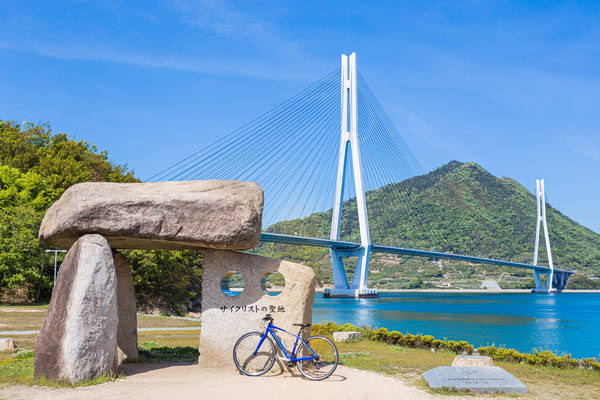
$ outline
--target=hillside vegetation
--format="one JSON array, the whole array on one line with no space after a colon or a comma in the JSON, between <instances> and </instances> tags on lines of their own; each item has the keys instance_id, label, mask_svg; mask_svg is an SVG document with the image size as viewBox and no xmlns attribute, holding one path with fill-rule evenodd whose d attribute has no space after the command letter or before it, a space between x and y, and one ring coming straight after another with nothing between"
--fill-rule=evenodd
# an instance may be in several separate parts
<instances>
[{"instance_id":1,"label":"hillside vegetation","mask_svg":"<svg viewBox=\"0 0 600 400\"><path fill-rule=\"evenodd\" d=\"M64 133L53 135L49 125L28 124L21 126L11 121L0 121L0 302L49 302L53 283L53 257L44 251L48 248L37 239L38 230L45 211L70 186L77 183L90 181L135 182L139 181L127 167L110 163L107 153L84 141L76 141ZM139 306L181 313L181 306L197 300L200 291L201 273L201 256L198 252L136 251L123 252L132 266Z\"/></svg>"},{"instance_id":2,"label":"hillside vegetation","mask_svg":"<svg viewBox=\"0 0 600 400\"><path fill-rule=\"evenodd\" d=\"M467 254L526 262L532 261L535 220L535 197L520 184L508 178L496 178L474 163L462 163L453 161L428 174L385 186L367 193L371 237L374 243ZM137 182L135 175L127 167L110 162L107 153L84 141L78 141L63 133L53 134L48 124L28 124L21 126L11 121L0 121L0 302L48 302L53 284L53 259L36 237L46 209L72 184L89 181ZM134 251L124 251L132 267L138 303L142 308L179 313L198 303L201 288L202 264L201 252L191 251ZM501 279L502 287L531 287L533 283L531 271L465 263L376 254L372 257L369 279L373 286L385 288L456 287L479 287L482 279ZM570 219L548 204L548 218L555 264L566 269L577 269L578 274L569 285L573 288L600 288L600 236ZM268 244L260 244L253 252L291 260L313 266L322 285L331 283L329 252L323 248ZM280 222L269 227L269 231L327 238L332 214L330 210L300 219ZM342 225L342 240L359 240L355 198L344 202ZM540 263L547 263L542 240Z\"/></svg>"},{"instance_id":3,"label":"hillside vegetation","mask_svg":"<svg viewBox=\"0 0 600 400\"><path fill-rule=\"evenodd\" d=\"M453 161L427 174L396 183L368 192L366 196L372 243L471 255L532 263L536 218L535 196L517 182L509 178L497 178L475 163L462 163ZM376 254L372 259L369 280L376 286L395 288L420 287L478 287L483 279L499 279L503 272L501 287L531 287L533 280L531 271L441 260L432 260ZM578 270L578 274L571 283L571 287L600 287L600 235L572 220L547 203L547 215L554 261L559 268ZM323 249L270 244L262 244L257 252L309 264L314 267L322 283L330 283L328 251ZM280 222L269 227L268 231L292 234L296 232L306 236L328 237L331 217L330 210L300 219ZM359 235L355 198L344 202L342 221L342 240L359 241ZM539 263L547 265L547 259L542 238Z\"/></svg>"}]
</instances>

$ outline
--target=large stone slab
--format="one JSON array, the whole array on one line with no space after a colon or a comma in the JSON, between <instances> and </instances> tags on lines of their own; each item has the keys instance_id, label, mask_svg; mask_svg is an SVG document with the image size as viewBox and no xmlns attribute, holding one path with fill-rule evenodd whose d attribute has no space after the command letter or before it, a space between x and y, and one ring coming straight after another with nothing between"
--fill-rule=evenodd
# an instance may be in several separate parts
<instances>
[{"instance_id":1,"label":"large stone slab","mask_svg":"<svg viewBox=\"0 0 600 400\"><path fill-rule=\"evenodd\" d=\"M133 281L132 272L127 259L120 253L114 251L114 261L116 270L117 282L118 323L117 334L117 343L118 347L123 353L129 362L138 360L138 343L137 326L136 303Z\"/></svg>"},{"instance_id":2,"label":"large stone slab","mask_svg":"<svg viewBox=\"0 0 600 400\"><path fill-rule=\"evenodd\" d=\"M34 373L36 377L43 375L50 379L68 381L73 383L94 378L102 374L116 373L117 363L117 281L112 251L106 239L99 235L92 234L83 236L72 246L61 265L47 314L36 343L34 361Z\"/></svg>"},{"instance_id":3,"label":"large stone slab","mask_svg":"<svg viewBox=\"0 0 600 400\"><path fill-rule=\"evenodd\" d=\"M466 366L462 367L455 367L441 366L425 372L422 376L432 389L447 389L466 390L481 393L513 393L522 394L527 393L527 387L514 376L501 368L493 366L481 367Z\"/></svg>"},{"instance_id":4,"label":"large stone slab","mask_svg":"<svg viewBox=\"0 0 600 400\"><path fill-rule=\"evenodd\" d=\"M69 248L82 234L97 233L106 237L112 248L143 249L166 249L170 250L199 248L232 249L250 249L258 243L260 237L263 201L262 189L256 183L237 181L211 181L139 183L120 183L92 182L73 185L47 211L40 227L39 236L44 243L56 247Z\"/></svg>"},{"instance_id":5,"label":"large stone slab","mask_svg":"<svg viewBox=\"0 0 600 400\"><path fill-rule=\"evenodd\" d=\"M202 306L199 365L206 367L225 367L235 368L232 357L233 345L244 333L261 330L262 318L269 313L274 317L274 324L295 334L299 328L292 325L294 323L310 323L312 319L312 309L314 300L315 278L312 268L291 262L253 255L229 251L204 250L203 258ZM227 296L221 288L221 278L230 271L237 271L245 277L245 289L237 296ZM261 279L269 272L279 272L285 278L285 286L278 296L265 295L261 286ZM283 334L279 337L290 347L293 343L294 337Z\"/></svg>"}]
</instances>

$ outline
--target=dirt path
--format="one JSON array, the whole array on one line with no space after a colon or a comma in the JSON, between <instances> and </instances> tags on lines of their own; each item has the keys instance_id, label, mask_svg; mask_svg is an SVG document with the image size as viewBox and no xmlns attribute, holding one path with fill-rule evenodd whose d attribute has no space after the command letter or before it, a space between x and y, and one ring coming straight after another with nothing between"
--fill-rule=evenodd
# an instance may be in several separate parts
<instances>
[{"instance_id":1,"label":"dirt path","mask_svg":"<svg viewBox=\"0 0 600 400\"><path fill-rule=\"evenodd\" d=\"M322 382L313 382L287 373L253 378L240 375L234 371L212 370L202 369L196 365L138 364L140 365L127 365L125 371L127 378L99 385L69 389L54 389L42 387L15 386L0 388L0 399L23 400L72 400L76 399L95 400L118 399L152 400L205 399L216 400L259 399L266 398L275 399L304 400L308 399L347 400L355 399L400 400L440 399L446 397L433 395L407 385L397 379L373 373L340 366L332 377ZM451 396L451 400L460 400L460 396Z\"/></svg>"}]
</instances>

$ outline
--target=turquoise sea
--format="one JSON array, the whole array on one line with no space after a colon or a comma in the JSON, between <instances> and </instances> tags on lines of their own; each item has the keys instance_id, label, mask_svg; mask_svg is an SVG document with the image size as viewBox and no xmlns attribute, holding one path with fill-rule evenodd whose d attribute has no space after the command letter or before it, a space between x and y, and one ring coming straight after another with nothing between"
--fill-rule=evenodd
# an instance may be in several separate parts
<instances>
[{"instance_id":1,"label":"turquoise sea","mask_svg":"<svg viewBox=\"0 0 600 400\"><path fill-rule=\"evenodd\" d=\"M504 294L470 293L380 293L379 299L325 299L317 292L313 312L313 322L318 323L331 321L339 324L348 323L359 326L383 327L403 332L428 334L440 339L465 340L476 346L494 344L530 353L533 349L551 350L560 354L569 353L578 358L600 356L600 293L571 293L549 294L510 293Z\"/></svg>"}]
</instances>

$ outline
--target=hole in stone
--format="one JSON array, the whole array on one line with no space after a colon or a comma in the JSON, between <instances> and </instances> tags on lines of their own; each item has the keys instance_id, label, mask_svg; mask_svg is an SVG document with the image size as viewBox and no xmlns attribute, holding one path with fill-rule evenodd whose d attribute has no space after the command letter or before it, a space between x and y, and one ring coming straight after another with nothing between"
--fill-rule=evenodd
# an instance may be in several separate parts
<instances>
[{"instance_id":1,"label":"hole in stone","mask_svg":"<svg viewBox=\"0 0 600 400\"><path fill-rule=\"evenodd\" d=\"M281 273L272 271L273 272L267 272L261 280L261 287L264 293L271 296L276 296L280 294L283 290L285 286L285 279Z\"/></svg>"},{"instance_id":2,"label":"hole in stone","mask_svg":"<svg viewBox=\"0 0 600 400\"><path fill-rule=\"evenodd\" d=\"M223 293L229 296L238 296L243 290L246 284L244 276L240 273L236 271L230 271L224 275L221 279L221 289Z\"/></svg>"}]
</instances>

